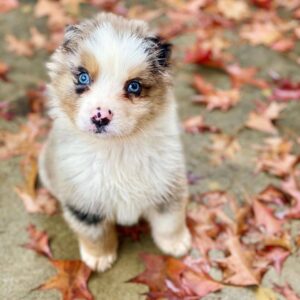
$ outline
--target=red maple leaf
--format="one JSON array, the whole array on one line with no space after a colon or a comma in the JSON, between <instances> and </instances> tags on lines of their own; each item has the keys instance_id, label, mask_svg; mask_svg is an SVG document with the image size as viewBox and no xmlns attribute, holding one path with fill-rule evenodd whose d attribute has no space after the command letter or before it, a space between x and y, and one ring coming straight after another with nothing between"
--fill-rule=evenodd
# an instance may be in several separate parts
<instances>
[{"instance_id":1,"label":"red maple leaf","mask_svg":"<svg viewBox=\"0 0 300 300\"><path fill-rule=\"evenodd\" d=\"M57 269L58 273L53 277L48 280L48 281L37 288L39 290L57 289L61 292L64 300L74 300L79 299L92 300L94 299L92 295L88 289L87 282L90 276L92 271L82 262L78 260L72 260L68 261L62 260L52 260L51 262L53 266Z\"/></svg>"},{"instance_id":2,"label":"red maple leaf","mask_svg":"<svg viewBox=\"0 0 300 300\"><path fill-rule=\"evenodd\" d=\"M23 247L30 249L34 251L39 254L46 256L46 257L51 259L53 257L49 244L49 239L48 235L45 231L41 231L37 230L35 225L31 224L27 227L27 231L30 239L28 243L24 244Z\"/></svg>"}]
</instances>

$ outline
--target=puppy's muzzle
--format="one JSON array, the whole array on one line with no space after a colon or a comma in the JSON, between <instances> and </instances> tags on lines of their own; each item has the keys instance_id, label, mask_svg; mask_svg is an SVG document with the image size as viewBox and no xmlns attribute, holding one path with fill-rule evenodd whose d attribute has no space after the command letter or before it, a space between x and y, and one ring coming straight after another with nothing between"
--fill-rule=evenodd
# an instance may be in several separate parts
<instances>
[{"instance_id":1,"label":"puppy's muzzle","mask_svg":"<svg viewBox=\"0 0 300 300\"><path fill-rule=\"evenodd\" d=\"M91 122L95 125L96 129L95 133L100 133L105 132L105 130L106 126L110 123L113 117L113 113L108 109L102 109L99 107L98 107L91 118Z\"/></svg>"}]
</instances>

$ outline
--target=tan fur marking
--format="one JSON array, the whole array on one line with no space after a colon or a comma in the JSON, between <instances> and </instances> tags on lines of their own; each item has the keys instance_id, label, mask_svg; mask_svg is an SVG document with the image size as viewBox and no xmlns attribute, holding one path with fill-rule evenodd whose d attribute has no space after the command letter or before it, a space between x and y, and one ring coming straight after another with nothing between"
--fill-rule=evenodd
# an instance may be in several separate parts
<instances>
[{"instance_id":1,"label":"tan fur marking","mask_svg":"<svg viewBox=\"0 0 300 300\"><path fill-rule=\"evenodd\" d=\"M87 252L91 255L97 257L104 256L115 253L117 251L118 243L117 234L116 229L114 224L106 222L108 223L104 224L103 225L103 229L104 231L101 237L97 240L92 240L80 235L78 237L81 244L84 248L86 252Z\"/></svg>"},{"instance_id":2,"label":"tan fur marking","mask_svg":"<svg viewBox=\"0 0 300 300\"><path fill-rule=\"evenodd\" d=\"M98 78L99 74L99 64L96 59L95 56L88 52L84 51L81 54L82 67L84 67L89 73L92 79L95 80Z\"/></svg>"}]
</instances>

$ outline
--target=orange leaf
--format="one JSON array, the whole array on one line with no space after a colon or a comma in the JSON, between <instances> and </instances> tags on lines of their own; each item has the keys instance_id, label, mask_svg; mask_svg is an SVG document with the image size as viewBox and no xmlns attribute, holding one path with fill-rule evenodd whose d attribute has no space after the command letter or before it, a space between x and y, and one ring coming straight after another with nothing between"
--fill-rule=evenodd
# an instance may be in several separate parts
<instances>
[{"instance_id":1,"label":"orange leaf","mask_svg":"<svg viewBox=\"0 0 300 300\"><path fill-rule=\"evenodd\" d=\"M242 247L239 241L238 237L232 236L227 239L226 244L230 252L230 256L224 259L218 261L225 269L225 277L224 282L226 283L243 286L252 285L258 285L260 281L260 271L253 268L252 265L253 257L253 253L248 252L244 249Z\"/></svg>"},{"instance_id":2,"label":"orange leaf","mask_svg":"<svg viewBox=\"0 0 300 300\"><path fill-rule=\"evenodd\" d=\"M60 260L52 260L51 262L53 266L58 270L58 274L50 279L39 287L36 289L42 290L55 289L59 290L62 294L64 300L75 300L79 299L92 300L94 299L92 295L88 289L87 282L90 276L92 271L82 262L78 260L72 260L68 261Z\"/></svg>"},{"instance_id":3,"label":"orange leaf","mask_svg":"<svg viewBox=\"0 0 300 300\"><path fill-rule=\"evenodd\" d=\"M233 64L232 65L228 65L225 69L230 76L234 88L238 88L244 84L250 84L262 89L264 89L268 87L268 83L261 79L256 79L255 76L257 72L257 69L253 67L247 68L242 68L237 64Z\"/></svg>"},{"instance_id":4,"label":"orange leaf","mask_svg":"<svg viewBox=\"0 0 300 300\"><path fill-rule=\"evenodd\" d=\"M183 278L183 283L186 288L190 289L193 293L199 297L203 297L207 295L212 292L215 292L220 290L224 287L222 284L215 281L210 278L206 275L205 274L197 273L190 271L188 271L184 273Z\"/></svg>"},{"instance_id":5,"label":"orange leaf","mask_svg":"<svg viewBox=\"0 0 300 300\"><path fill-rule=\"evenodd\" d=\"M287 106L285 105L272 102L270 105L266 106L261 104L258 110L250 113L247 121L246 124L247 127L253 129L258 130L263 132L272 133L272 134L277 133L277 130L273 123L273 122L277 120L281 111Z\"/></svg>"},{"instance_id":6,"label":"orange leaf","mask_svg":"<svg viewBox=\"0 0 300 300\"><path fill-rule=\"evenodd\" d=\"M5 36L5 40L7 44L7 47L8 51L20 56L25 56L29 57L33 55L34 54L33 50L33 46L30 41L21 40L17 38L14 35L8 34Z\"/></svg>"},{"instance_id":7,"label":"orange leaf","mask_svg":"<svg viewBox=\"0 0 300 300\"><path fill-rule=\"evenodd\" d=\"M205 124L204 118L200 115L196 116L194 116L189 118L184 121L183 126L186 132L191 133L196 133L203 132L207 131L216 133L217 132L221 132L219 131L221 130L214 126L212 126Z\"/></svg>"},{"instance_id":8,"label":"orange leaf","mask_svg":"<svg viewBox=\"0 0 300 300\"><path fill-rule=\"evenodd\" d=\"M0 13L5 13L9 11L18 7L19 7L19 1L17 0L0 0Z\"/></svg>"},{"instance_id":9,"label":"orange leaf","mask_svg":"<svg viewBox=\"0 0 300 300\"><path fill-rule=\"evenodd\" d=\"M24 245L23 246L28 249L30 249L34 251L51 259L53 257L49 245L49 239L48 235L45 231L41 231L37 230L35 225L31 224L27 227L27 231L30 239L29 242Z\"/></svg>"},{"instance_id":10,"label":"orange leaf","mask_svg":"<svg viewBox=\"0 0 300 300\"><path fill-rule=\"evenodd\" d=\"M280 233L282 230L282 221L275 218L269 209L258 200L254 198L253 203L253 207L256 223L258 226L262 226L266 229L267 234L272 235Z\"/></svg>"}]
</instances>

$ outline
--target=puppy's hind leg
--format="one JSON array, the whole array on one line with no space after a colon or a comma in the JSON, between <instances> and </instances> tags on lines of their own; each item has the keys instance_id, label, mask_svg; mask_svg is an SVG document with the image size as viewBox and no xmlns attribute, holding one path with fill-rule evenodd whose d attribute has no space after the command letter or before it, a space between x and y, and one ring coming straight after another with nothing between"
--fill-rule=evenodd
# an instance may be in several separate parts
<instances>
[{"instance_id":1,"label":"puppy's hind leg","mask_svg":"<svg viewBox=\"0 0 300 300\"><path fill-rule=\"evenodd\" d=\"M117 255L118 242L115 224L110 221L103 219L99 216L92 214L87 214L73 208L69 207L65 211L65 216L71 227L78 235L80 253L82 261L93 270L102 272L110 268L116 259Z\"/></svg>"}]
</instances>

